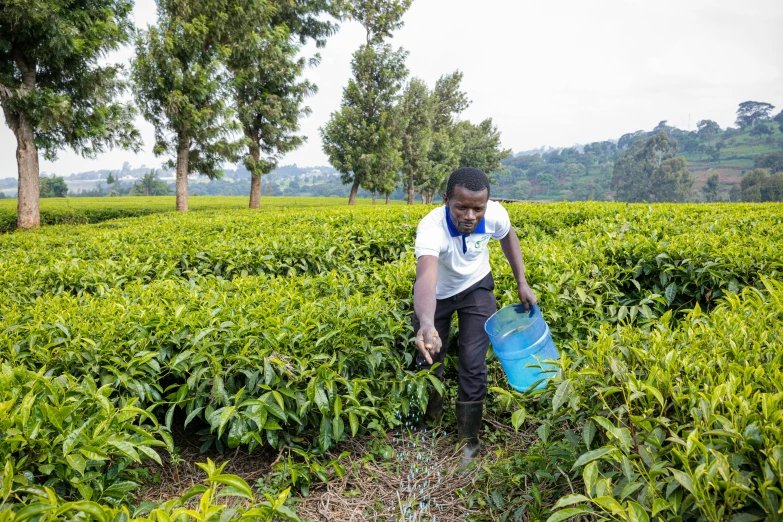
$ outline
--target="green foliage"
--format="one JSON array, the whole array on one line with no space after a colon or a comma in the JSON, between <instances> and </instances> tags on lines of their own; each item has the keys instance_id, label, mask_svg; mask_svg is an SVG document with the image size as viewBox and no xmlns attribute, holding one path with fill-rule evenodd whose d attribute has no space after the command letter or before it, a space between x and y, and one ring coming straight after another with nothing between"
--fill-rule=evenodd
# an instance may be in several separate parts
<instances>
[{"instance_id":1,"label":"green foliage","mask_svg":"<svg viewBox=\"0 0 783 522\"><path fill-rule=\"evenodd\" d=\"M492 173L500 168L500 161L510 153L509 149L500 149L500 133L490 118L476 125L466 121L459 122L456 126L456 133L461 144L458 162L459 166L469 166L482 169L486 173Z\"/></svg>"},{"instance_id":2,"label":"green foliage","mask_svg":"<svg viewBox=\"0 0 783 522\"><path fill-rule=\"evenodd\" d=\"M117 65L98 65L99 58L127 43L132 33L131 11L133 3L125 0L81 0L65 2L57 0L5 1L0 14L0 99L9 125L15 133L20 125L29 123L35 131L35 146L41 149L46 159L53 160L64 145L90 158L105 151L107 146L119 146L138 149L140 136L132 124L134 113L131 107L116 101L126 88L122 78L122 67Z\"/></svg>"},{"instance_id":3,"label":"green foliage","mask_svg":"<svg viewBox=\"0 0 783 522\"><path fill-rule=\"evenodd\" d=\"M421 192L423 203L431 204L434 196L445 192L445 187L448 176L452 171L460 166L460 156L463 145L456 126L456 119L470 104L467 94L461 91L461 85L463 73L458 70L451 74L440 76L431 94L431 105L432 109L431 122L432 141L428 155L426 167L419 174L419 179L416 184L416 189ZM467 131L473 130L473 126L467 121ZM492 151L483 153L491 155ZM476 135L477 141L481 137Z\"/></svg>"},{"instance_id":4,"label":"green foliage","mask_svg":"<svg viewBox=\"0 0 783 522\"><path fill-rule=\"evenodd\" d=\"M736 123L739 128L754 127L758 122L769 119L771 113L774 109L774 105L764 102L747 101L740 103L736 112L737 116Z\"/></svg>"},{"instance_id":5,"label":"green foliage","mask_svg":"<svg viewBox=\"0 0 783 522\"><path fill-rule=\"evenodd\" d=\"M413 203L413 190L421 183L423 175L428 166L428 156L432 143L432 120L433 116L432 97L425 83L417 78L412 78L407 86L400 103L401 131L401 153L403 177L404 184L408 191L409 204Z\"/></svg>"},{"instance_id":6,"label":"green foliage","mask_svg":"<svg viewBox=\"0 0 783 522\"><path fill-rule=\"evenodd\" d=\"M59 198L66 197L68 193L68 187L63 178L61 177L46 177L46 176L39 179L39 193L41 198L52 198L57 197Z\"/></svg>"},{"instance_id":7,"label":"green foliage","mask_svg":"<svg viewBox=\"0 0 783 522\"><path fill-rule=\"evenodd\" d=\"M412 4L412 0L360 0L347 3L347 12L364 26L367 41L354 53L351 64L353 76L344 91L340 110L332 114L326 125L320 129L325 153L329 156L330 162L341 173L344 184L352 183L349 204L354 204L359 185L372 192L374 203L376 192L390 194L398 183L398 172L401 167L400 140L401 116L396 105L408 71L404 63L408 53L401 48L395 51L384 40L392 37L392 32L403 26L402 17Z\"/></svg>"},{"instance_id":8,"label":"green foliage","mask_svg":"<svg viewBox=\"0 0 783 522\"><path fill-rule=\"evenodd\" d=\"M721 132L720 126L715 122L711 120L702 120L697 122L698 136L703 139L707 140L708 144L710 144L711 140Z\"/></svg>"},{"instance_id":9,"label":"green foliage","mask_svg":"<svg viewBox=\"0 0 783 522\"><path fill-rule=\"evenodd\" d=\"M310 113L309 108L302 106L304 97L315 92L315 86L300 78L306 63L304 58L296 58L300 50L285 25L273 27L265 25L256 28L233 46L227 63L232 77L232 92L236 111L249 147L245 160L245 165L252 175L259 176L274 171L280 156L293 150L303 143L303 139L295 134L299 129L299 118Z\"/></svg>"},{"instance_id":10,"label":"green foliage","mask_svg":"<svg viewBox=\"0 0 783 522\"><path fill-rule=\"evenodd\" d=\"M393 32L404 25L402 17L412 4L414 0L354 0L347 3L347 11L351 18L359 22L365 28L367 44L380 44L385 40L393 37Z\"/></svg>"},{"instance_id":11,"label":"green foliage","mask_svg":"<svg viewBox=\"0 0 783 522\"><path fill-rule=\"evenodd\" d=\"M765 169L770 173L774 173L783 172L783 152L772 152L756 158L754 165L756 169Z\"/></svg>"},{"instance_id":12,"label":"green foliage","mask_svg":"<svg viewBox=\"0 0 783 522\"><path fill-rule=\"evenodd\" d=\"M6 479L24 487L41 484L51 488L62 498L92 500L110 504L117 504L127 499L128 493L138 487L128 466L148 458L160 463L160 458L153 447L164 446L161 436L172 449L171 438L166 431L158 426L154 417L138 407L136 399L121 399L110 385L98 386L89 374L77 379L67 374L54 377L46 376L43 370L36 372L4 363L0 367L0 431L4 436L0 440L0 461L6 462ZM17 493L19 499L29 498L30 492L19 489ZM57 322L61 335L69 335L67 327Z\"/></svg>"},{"instance_id":13,"label":"green foliage","mask_svg":"<svg viewBox=\"0 0 783 522\"><path fill-rule=\"evenodd\" d=\"M204 448L273 447L282 453L264 486L275 492L290 486L304 492L345 472L339 444L352 436L398 428L401 416L424 408L434 376L411 370L411 290L416 268L411 249L416 223L430 209L421 206L382 208L270 208L263 218L237 209L181 215L170 213L72 228L56 227L0 237L0 361L29 380L41 370L42 383L69 383L63 399L34 400L41 407L78 397L80 412L92 419L99 389L109 401L108 417L128 406L148 412L127 421L161 444L169 427L200 432ZM523 245L528 276L561 354L559 373L545 390L528 395L509 391L497 360L490 357L488 371L495 409L515 427L538 435L525 452L498 456L498 463L480 471L474 492L463 492L481 519L567 517L579 510L608 518L637 517L689 520L714 518L706 504L730 506L734 514L763 516L779 499L775 454L780 422L775 383L779 383L780 281L783 268L779 205L642 205L583 203L551 205L514 204L506 206ZM500 305L516 301L516 282L498 247L490 250ZM44 480L33 474L35 492L10 501L15 505L83 500L75 486L47 501ZM62 464L63 485L81 477L57 444L51 458ZM246 487L207 465L209 475L233 492L247 492ZM11 418L21 420L25 394L0 383L14 401ZM11 475L23 477L36 460L16 454ZM172 513L187 504L187 499L156 507ZM95 492L109 488L103 474L92 478ZM729 481L721 476L721 454L729 463ZM53 445L42 422L40 446ZM692 495L681 472L702 489ZM137 436L139 431L123 426L117 436ZM106 502L92 499L103 510L123 510ZM215 517L241 514L215 509ZM624 514L610 515L616 501ZM36 424L28 419L25 430L32 434Z\"/></svg>"},{"instance_id":14,"label":"green foliage","mask_svg":"<svg viewBox=\"0 0 783 522\"><path fill-rule=\"evenodd\" d=\"M774 129L772 125L763 123L759 123L752 128L750 132L750 136L768 136L774 134Z\"/></svg>"},{"instance_id":15,"label":"green foliage","mask_svg":"<svg viewBox=\"0 0 783 522\"><path fill-rule=\"evenodd\" d=\"M238 129L226 100L229 83L220 81L219 74L229 51L223 40L232 21L230 16L208 1L197 1L186 5L173 2L161 2L158 25L140 32L136 40L136 56L133 62L133 77L137 101L145 118L155 126L155 155L170 155L169 166L188 173L197 172L213 178L222 176L221 165L225 159L235 159L239 144L232 140L231 133Z\"/></svg>"},{"instance_id":16,"label":"green foliage","mask_svg":"<svg viewBox=\"0 0 783 522\"><path fill-rule=\"evenodd\" d=\"M713 202L720 201L720 197L718 192L719 184L719 173L712 173L708 178L706 183L701 189L707 202Z\"/></svg>"},{"instance_id":17,"label":"green foliage","mask_svg":"<svg viewBox=\"0 0 783 522\"><path fill-rule=\"evenodd\" d=\"M154 169L152 169L140 179L138 183L134 183L132 190L132 195L157 196L168 195L170 191L168 185L161 180L157 179L157 175Z\"/></svg>"},{"instance_id":18,"label":"green foliage","mask_svg":"<svg viewBox=\"0 0 783 522\"><path fill-rule=\"evenodd\" d=\"M685 158L676 155L678 142L670 140L666 133L662 132L647 140L634 142L614 166L611 186L615 191L617 200L630 202L653 201L685 201L689 194L692 183L692 179L687 169Z\"/></svg>"},{"instance_id":19,"label":"green foliage","mask_svg":"<svg viewBox=\"0 0 783 522\"><path fill-rule=\"evenodd\" d=\"M113 219L142 216L150 214L170 212L174 205L174 199L165 197L146 198L142 197L118 197L114 198L81 198L77 200L45 200L41 207L41 223L45 225L76 225L102 222ZM296 207L325 207L334 205L334 199L313 197L300 198L284 197L262 198L261 205L281 211ZM242 209L247 207L247 199L228 196L210 196L193 199L190 206L192 210ZM0 206L0 233L7 233L16 229L16 200L9 199ZM370 200L359 199L356 204L363 205L368 204Z\"/></svg>"},{"instance_id":20,"label":"green foliage","mask_svg":"<svg viewBox=\"0 0 783 522\"><path fill-rule=\"evenodd\" d=\"M783 201L783 172L779 172L770 176L768 170L757 168L745 175L740 184L741 194L742 201L756 202Z\"/></svg>"},{"instance_id":21,"label":"green foliage","mask_svg":"<svg viewBox=\"0 0 783 522\"><path fill-rule=\"evenodd\" d=\"M397 120L394 108L407 73L404 63L408 53L401 49L394 51L389 44L375 43L361 46L352 59L353 77L343 92L343 102L339 111L332 113L329 121L321 130L324 151L328 156L331 164L342 173L343 183L352 183L351 204L355 199L356 191L360 185L368 190L386 192L389 175L396 174L400 164Z\"/></svg>"},{"instance_id":22,"label":"green foliage","mask_svg":"<svg viewBox=\"0 0 783 522\"><path fill-rule=\"evenodd\" d=\"M68 501L60 497L54 489L48 486L38 487L26 486L25 475L14 475L15 469L8 460L3 471L2 503L0 507L0 519L4 522L23 521L31 518L43 522L66 520L104 521L115 520L125 520L129 522L165 522L173 520L194 520L212 522L238 519L259 522L271 522L283 520L300 522L294 511L286 505L290 492L290 487L276 495L264 494L266 500L257 502L249 485L241 478L235 475L222 473L228 461L218 466L208 458L207 462L197 464L206 474L205 483L192 486L185 494L157 505L147 501L133 510L124 505L118 507L108 503L86 500ZM218 501L227 498L240 500L244 504L231 507Z\"/></svg>"},{"instance_id":23,"label":"green foliage","mask_svg":"<svg viewBox=\"0 0 783 522\"><path fill-rule=\"evenodd\" d=\"M781 463L783 456L780 429L779 387L781 366L779 343L783 289L779 281L764 280L764 291L747 290L739 295L730 295L707 316L697 306L677 322L670 312L661 317L655 328L645 331L627 327L603 329L586 345L571 343L561 361L562 373L553 381L544 396L568 386L569 392L564 415L595 432L591 442L579 442L582 454L573 464L573 472L585 482L581 494L563 497L555 508L581 504L585 512L625 520L750 520L774 519L780 507ZM562 520L555 515L549 520Z\"/></svg>"}]
</instances>

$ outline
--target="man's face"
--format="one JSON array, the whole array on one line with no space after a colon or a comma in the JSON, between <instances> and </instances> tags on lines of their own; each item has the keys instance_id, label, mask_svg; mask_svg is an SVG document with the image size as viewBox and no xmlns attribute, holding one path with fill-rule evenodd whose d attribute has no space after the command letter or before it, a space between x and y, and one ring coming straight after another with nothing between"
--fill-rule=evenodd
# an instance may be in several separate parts
<instances>
[{"instance_id":1,"label":"man's face","mask_svg":"<svg viewBox=\"0 0 783 522\"><path fill-rule=\"evenodd\" d=\"M483 218L485 214L488 200L488 191L485 189L479 192L470 191L461 185L455 185L451 198L444 197L444 203L448 206L450 215L453 223L461 234L469 234L473 232L478 224Z\"/></svg>"}]
</instances>

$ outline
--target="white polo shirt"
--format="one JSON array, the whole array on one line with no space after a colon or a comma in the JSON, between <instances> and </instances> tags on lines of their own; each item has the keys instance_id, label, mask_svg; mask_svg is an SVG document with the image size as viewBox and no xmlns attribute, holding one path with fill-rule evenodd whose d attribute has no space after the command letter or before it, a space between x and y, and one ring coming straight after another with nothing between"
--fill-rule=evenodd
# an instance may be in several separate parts
<instances>
[{"instance_id":1,"label":"white polo shirt","mask_svg":"<svg viewBox=\"0 0 783 522\"><path fill-rule=\"evenodd\" d=\"M415 254L417 259L424 255L438 256L438 277L436 289L436 299L446 299L466 289L486 276L490 272L488 244L490 238L498 240L503 239L509 232L511 225L507 212L500 203L489 200L484 217L471 234L461 234L451 220L447 206L439 207L432 211L419 222L415 242Z\"/></svg>"}]
</instances>

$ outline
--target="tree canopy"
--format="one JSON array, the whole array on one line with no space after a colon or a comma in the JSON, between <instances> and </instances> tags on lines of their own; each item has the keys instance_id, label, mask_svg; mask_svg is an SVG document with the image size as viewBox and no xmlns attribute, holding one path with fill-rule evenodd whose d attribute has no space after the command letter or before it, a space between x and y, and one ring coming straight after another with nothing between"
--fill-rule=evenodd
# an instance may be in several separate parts
<instances>
[{"instance_id":1,"label":"tree canopy","mask_svg":"<svg viewBox=\"0 0 783 522\"><path fill-rule=\"evenodd\" d=\"M405 63L408 52L402 49L395 50L383 40L389 38L394 30L402 26L402 16L411 4L413 0L360 0L349 5L349 14L364 26L367 41L354 53L351 64L353 76L343 91L341 109L331 114L330 120L321 129L323 148L331 163L342 175L343 182L352 184L348 204L354 204L360 186L370 190L374 198L377 191L387 193L393 190L401 163L399 131L400 123L396 106L408 72Z\"/></svg>"},{"instance_id":2,"label":"tree canopy","mask_svg":"<svg viewBox=\"0 0 783 522\"><path fill-rule=\"evenodd\" d=\"M65 181L62 177L44 177L46 176L40 178L39 193L41 198L66 197L69 189Z\"/></svg>"},{"instance_id":3,"label":"tree canopy","mask_svg":"<svg viewBox=\"0 0 783 522\"><path fill-rule=\"evenodd\" d=\"M740 103L736 112L737 116L736 123L740 128L753 127L757 122L769 119L771 112L775 109L774 105L765 102L749 101Z\"/></svg>"},{"instance_id":4,"label":"tree canopy","mask_svg":"<svg viewBox=\"0 0 783 522\"><path fill-rule=\"evenodd\" d=\"M615 163L611 185L618 200L630 202L681 202L688 198L693 181L687 168L685 158L676 155L678 142L669 139L666 133L662 132L644 141L635 141L620 159Z\"/></svg>"},{"instance_id":5,"label":"tree canopy","mask_svg":"<svg viewBox=\"0 0 783 522\"><path fill-rule=\"evenodd\" d=\"M246 24L246 19L264 15L256 13L262 4L251 2L243 2L241 15L226 11L222 5L205 0L182 2L178 0L159 0L158 24L139 34L136 43L136 57L133 63L133 76L137 100L145 117L155 128L155 154L169 156L168 166L176 167L176 206L179 211L188 211L187 175L191 173L203 174L211 179L222 176L221 166L225 160L237 160L240 144L235 134L239 129L228 101L230 83L221 80L220 74L230 51L227 41L230 30L236 27L240 18Z\"/></svg>"},{"instance_id":6,"label":"tree canopy","mask_svg":"<svg viewBox=\"0 0 783 522\"><path fill-rule=\"evenodd\" d=\"M132 124L134 110L118 100L125 87L121 66L113 64L99 65L99 59L129 40L132 33L131 12L133 3L128 0L15 0L3 2L0 11L0 100L6 121L17 139L18 193L18 228L34 227L40 225L38 150L49 160L54 160L60 148L68 147L85 156L92 157L110 147L118 146L137 150L140 144L138 133Z\"/></svg>"}]
</instances>

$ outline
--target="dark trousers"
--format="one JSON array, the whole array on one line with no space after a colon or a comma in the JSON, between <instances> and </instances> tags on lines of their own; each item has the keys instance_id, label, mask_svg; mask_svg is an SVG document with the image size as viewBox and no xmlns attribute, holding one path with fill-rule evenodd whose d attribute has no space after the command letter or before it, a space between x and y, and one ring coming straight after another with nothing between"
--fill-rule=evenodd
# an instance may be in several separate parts
<instances>
[{"instance_id":1,"label":"dark trousers","mask_svg":"<svg viewBox=\"0 0 783 522\"><path fill-rule=\"evenodd\" d=\"M458 401L462 402L483 401L486 395L487 383L486 355L490 339L484 329L484 324L497 310L497 303L494 294L494 283L491 273L480 281L463 291L449 298L437 300L434 323L443 344L440 352L432 356L433 362L442 363L435 371L436 375L442 379L443 366L449 339L451 321L454 311L458 313L459 329ZM430 368L422 356L417 354L416 363L418 368ZM420 326L418 318L414 312L413 319L414 334L418 333Z\"/></svg>"}]
</instances>

